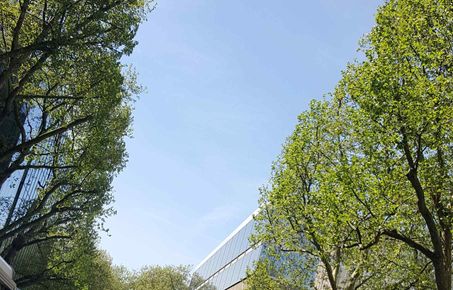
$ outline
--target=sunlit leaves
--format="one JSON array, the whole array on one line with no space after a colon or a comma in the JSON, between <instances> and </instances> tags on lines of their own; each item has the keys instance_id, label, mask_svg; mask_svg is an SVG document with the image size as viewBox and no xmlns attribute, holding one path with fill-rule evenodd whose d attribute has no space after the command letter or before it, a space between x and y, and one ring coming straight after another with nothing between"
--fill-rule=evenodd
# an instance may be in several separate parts
<instances>
[{"instance_id":1,"label":"sunlit leaves","mask_svg":"<svg viewBox=\"0 0 453 290\"><path fill-rule=\"evenodd\" d=\"M274 165L270 184L262 190L261 211L258 217L259 224L255 239L305 255L318 257L321 265L329 272L329 264L333 273L342 265L351 279L357 274L355 284L368 289L401 286L433 287L436 282L439 289L449 289L451 273L453 175L452 171L453 93L453 5L452 1L420 0L394 0L386 2L377 12L375 28L361 41L361 48L365 55L365 60L348 65L330 101L324 102L313 102L309 110L301 115L295 131L285 144L282 154ZM331 287L346 287L345 282L329 277Z\"/></svg>"}]
</instances>

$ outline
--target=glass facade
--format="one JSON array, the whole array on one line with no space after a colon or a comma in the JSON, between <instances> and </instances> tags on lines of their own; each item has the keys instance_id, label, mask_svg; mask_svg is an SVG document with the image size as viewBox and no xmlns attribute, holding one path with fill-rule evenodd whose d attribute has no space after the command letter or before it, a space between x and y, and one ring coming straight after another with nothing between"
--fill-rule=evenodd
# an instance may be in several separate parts
<instances>
[{"instance_id":1,"label":"glass facade","mask_svg":"<svg viewBox=\"0 0 453 290\"><path fill-rule=\"evenodd\" d=\"M13 280L13 270L0 256L0 289L11 290L17 290L16 285L14 281Z\"/></svg>"},{"instance_id":2,"label":"glass facade","mask_svg":"<svg viewBox=\"0 0 453 290\"><path fill-rule=\"evenodd\" d=\"M261 255L262 249L262 245L254 245L250 244L249 238L254 229L255 222L252 214L209 255L205 258L195 270L194 273L204 281L197 289L203 289L203 286L209 285L211 290L213 288L220 290L227 289L243 280L246 276L246 272L247 268L251 268Z\"/></svg>"},{"instance_id":3,"label":"glass facade","mask_svg":"<svg viewBox=\"0 0 453 290\"><path fill-rule=\"evenodd\" d=\"M19 170L13 173L0 188L0 229L12 223L26 214L28 209L32 206L38 194L39 190L45 187L46 183L49 179L51 172L49 169L41 168L31 168L23 170ZM30 269L40 270L44 270L47 265L46 253L40 249L40 245L35 244L24 247L18 251L14 258L10 261L10 265L14 268L14 278L19 279L23 276L30 274ZM15 235L0 242L0 254L6 251L16 236ZM51 158L45 157L32 163L26 165L43 164L48 164ZM16 289L15 287L10 289Z\"/></svg>"},{"instance_id":4,"label":"glass facade","mask_svg":"<svg viewBox=\"0 0 453 290\"><path fill-rule=\"evenodd\" d=\"M49 178L50 170L41 168L39 169L27 169L14 172L12 176L0 187L0 197L2 198L4 210L0 214L0 227L3 227L26 214L27 209L31 206L37 195L40 188L43 188ZM0 244L0 252L4 250L15 237L11 237L4 242ZM20 251L18 255L22 255L24 251Z\"/></svg>"}]
</instances>

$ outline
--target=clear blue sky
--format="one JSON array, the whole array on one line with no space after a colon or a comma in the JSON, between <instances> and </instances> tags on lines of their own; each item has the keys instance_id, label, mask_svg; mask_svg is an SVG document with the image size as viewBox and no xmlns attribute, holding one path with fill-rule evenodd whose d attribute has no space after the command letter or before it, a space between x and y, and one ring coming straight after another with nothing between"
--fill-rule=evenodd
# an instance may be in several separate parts
<instances>
[{"instance_id":1,"label":"clear blue sky","mask_svg":"<svg viewBox=\"0 0 453 290\"><path fill-rule=\"evenodd\" d=\"M127 167L114 181L117 215L108 220L111 237L102 236L101 247L109 252L114 262L135 269L147 264L197 264L257 207L258 188L268 180L272 162L280 152L282 144L295 126L298 114L305 110L311 98L320 98L333 89L346 63L357 57L358 40L373 27L375 8L383 1L371 0L268 1L248 0L160 0L156 9L141 27L137 36L139 44L131 57L126 60L133 63L139 75L139 82L148 89L135 104L134 121L134 138L127 141L129 160Z\"/></svg>"}]
</instances>

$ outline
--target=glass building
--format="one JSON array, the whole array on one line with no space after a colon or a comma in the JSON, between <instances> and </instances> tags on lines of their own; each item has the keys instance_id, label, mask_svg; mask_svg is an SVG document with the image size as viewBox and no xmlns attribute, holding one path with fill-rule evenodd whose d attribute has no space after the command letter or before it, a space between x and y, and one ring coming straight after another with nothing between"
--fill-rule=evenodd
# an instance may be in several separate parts
<instances>
[{"instance_id":1,"label":"glass building","mask_svg":"<svg viewBox=\"0 0 453 290\"><path fill-rule=\"evenodd\" d=\"M262 245L258 244L254 245L250 243L249 238L254 229L255 223L253 217L256 211L245 220L217 247L195 268L194 275L203 282L195 289L210 289L223 290L228 289L233 290L244 289L244 280L246 277L246 270L254 266L254 263L260 258L262 251Z\"/></svg>"},{"instance_id":2,"label":"glass building","mask_svg":"<svg viewBox=\"0 0 453 290\"><path fill-rule=\"evenodd\" d=\"M13 270L0 256L0 289L3 290L17 290L16 285L13 279Z\"/></svg>"},{"instance_id":3,"label":"glass building","mask_svg":"<svg viewBox=\"0 0 453 290\"><path fill-rule=\"evenodd\" d=\"M23 170L18 170L13 173L0 188L0 219L0 228L4 228L25 215L33 204L40 190L45 187L46 183L50 179L51 170L43 168L28 168ZM0 256L0 290L8 289L17 289L13 281L34 273L45 270L47 266L47 252L41 248L46 243L29 245L22 248L18 251L13 259L9 261L10 265L5 262ZM4 257L7 253L17 234L0 242L0 255ZM51 159L47 156L34 162L37 164L48 164ZM30 160L26 165L35 165Z\"/></svg>"},{"instance_id":4,"label":"glass building","mask_svg":"<svg viewBox=\"0 0 453 290\"><path fill-rule=\"evenodd\" d=\"M296 281L309 288L309 285L315 285L321 289L327 289L327 279L321 270L309 265L304 257L296 253L288 253L278 252L278 258L269 256L265 244L251 244L249 239L255 228L255 220L252 218L258 213L258 209L246 219L195 268L192 278L191 289L202 290L245 290L245 280L247 276L247 269L253 269L257 261L261 259L269 259L280 273L289 277L291 273L295 273L303 269L306 280Z\"/></svg>"}]
</instances>

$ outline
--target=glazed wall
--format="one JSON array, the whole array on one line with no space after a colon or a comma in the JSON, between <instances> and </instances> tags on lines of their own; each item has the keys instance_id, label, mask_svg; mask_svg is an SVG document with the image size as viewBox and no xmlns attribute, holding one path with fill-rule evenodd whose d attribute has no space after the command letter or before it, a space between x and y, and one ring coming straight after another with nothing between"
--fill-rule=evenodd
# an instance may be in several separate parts
<instances>
[{"instance_id":1,"label":"glazed wall","mask_svg":"<svg viewBox=\"0 0 453 290\"><path fill-rule=\"evenodd\" d=\"M234 233L233 235L228 238L203 262L196 268L195 273L205 281L204 285L209 284L219 290L224 290L241 281L246 277L246 272L247 268L253 267L255 261L259 260L262 250L262 245L251 245L249 238L254 229L255 222L251 215Z\"/></svg>"}]
</instances>

